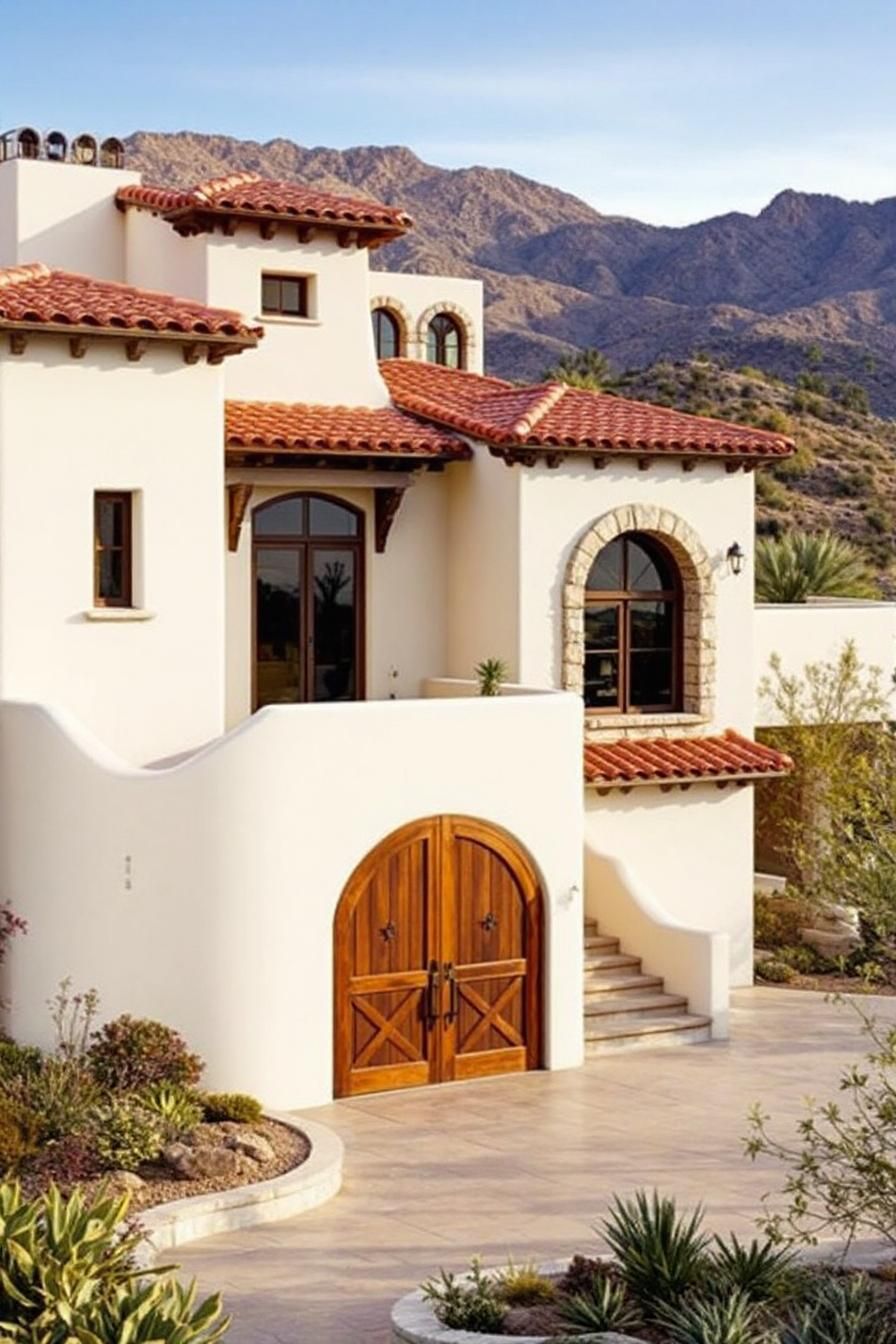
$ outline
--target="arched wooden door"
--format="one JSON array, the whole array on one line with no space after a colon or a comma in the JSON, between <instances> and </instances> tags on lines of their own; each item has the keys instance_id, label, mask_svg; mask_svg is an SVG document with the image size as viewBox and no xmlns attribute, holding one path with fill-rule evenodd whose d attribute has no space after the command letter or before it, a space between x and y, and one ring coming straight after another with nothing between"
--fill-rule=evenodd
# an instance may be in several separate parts
<instances>
[{"instance_id":1,"label":"arched wooden door","mask_svg":"<svg viewBox=\"0 0 896 1344\"><path fill-rule=\"evenodd\" d=\"M335 918L335 1091L340 1096L531 1069L541 1064L542 974L542 897L535 871L516 843L500 829L474 819L447 815L414 822L389 836L360 864L344 890Z\"/></svg>"}]
</instances>

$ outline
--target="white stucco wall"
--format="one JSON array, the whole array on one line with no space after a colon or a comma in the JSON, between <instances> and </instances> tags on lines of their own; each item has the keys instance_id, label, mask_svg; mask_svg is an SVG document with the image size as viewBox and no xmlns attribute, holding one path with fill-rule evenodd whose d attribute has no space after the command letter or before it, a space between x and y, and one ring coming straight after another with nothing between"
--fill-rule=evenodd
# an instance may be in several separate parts
<instances>
[{"instance_id":1,"label":"white stucco wall","mask_svg":"<svg viewBox=\"0 0 896 1344\"><path fill-rule=\"evenodd\" d=\"M454 811L504 826L530 852L546 891L546 1066L573 1067L582 1059L582 821L579 705L572 696L534 696L271 708L177 768L154 771L123 770L70 721L60 721L43 707L4 704L0 710L0 889L29 923L29 933L13 943L0 990L13 1004L8 1025L17 1039L48 1045L53 1037L45 1002L65 975L79 988L97 987L105 1019L126 1012L152 1016L176 1026L207 1061L209 1087L252 1091L273 1107L307 1107L327 1102L332 1094L332 923L338 899L355 865L385 836L412 819Z\"/></svg>"},{"instance_id":2,"label":"white stucco wall","mask_svg":"<svg viewBox=\"0 0 896 1344\"><path fill-rule=\"evenodd\" d=\"M888 692L891 704L894 700L893 673L896 666L896 603L835 599L813 599L804 604L757 604L754 610L754 673L756 689L755 714L757 726L771 726L781 720L769 697L759 692L763 679L769 675L771 657L779 655L785 675L800 675L808 663L836 663L847 641L853 641L860 661L867 670L875 666L881 672L881 689Z\"/></svg>"},{"instance_id":3,"label":"white stucco wall","mask_svg":"<svg viewBox=\"0 0 896 1344\"><path fill-rule=\"evenodd\" d=\"M715 724L751 733L754 697L752 676L753 584L749 559L739 577L731 575L725 557L729 544L738 539L746 551L753 529L753 476L725 471L724 463L699 463L693 471L683 472L680 463L655 461L643 473L632 463L616 459L597 471L588 459L579 464L569 458L557 468L515 466L510 472L520 480L519 648L517 676L530 685L561 685L562 593L569 556L582 533L603 514L627 504L649 504L675 513L695 531L710 559L716 583L716 665Z\"/></svg>"},{"instance_id":4,"label":"white stucco wall","mask_svg":"<svg viewBox=\"0 0 896 1344\"><path fill-rule=\"evenodd\" d=\"M15 159L0 164L0 267L34 261L108 280L122 281L125 277L125 219L115 206L114 196L119 187L140 182L139 173L66 163Z\"/></svg>"},{"instance_id":5,"label":"white stucco wall","mask_svg":"<svg viewBox=\"0 0 896 1344\"><path fill-rule=\"evenodd\" d=\"M0 353L0 697L30 699L65 706L129 762L143 762L194 746L219 734L223 726L224 548L221 369L203 364L185 366L179 348L154 345L139 363L126 362L123 350L114 344L92 343L83 359L71 360L66 341L48 337L31 340L23 357ZM93 493L103 489L135 491L135 603L154 615L143 621L96 621L86 618L93 601Z\"/></svg>"},{"instance_id":6,"label":"white stucco wall","mask_svg":"<svg viewBox=\"0 0 896 1344\"><path fill-rule=\"evenodd\" d=\"M183 237L177 234L167 222L150 212L131 208L120 214L124 224L125 246L125 275L128 284L156 291L169 293L203 303L208 302L207 258L208 252L205 236Z\"/></svg>"},{"instance_id":7,"label":"white stucco wall","mask_svg":"<svg viewBox=\"0 0 896 1344\"><path fill-rule=\"evenodd\" d=\"M622 863L629 880L631 898L636 904L641 896L655 903L658 911L685 926L729 935L731 985L752 983L753 841L753 790L750 786L718 788L714 782L665 793L655 787L639 786L626 793L614 791L602 796L586 789L586 846L590 852ZM646 956L644 971L665 975L669 991L691 993L688 961L666 960L662 950L652 959ZM624 937L628 929L615 927L602 907L601 874L596 870L596 880L587 884L587 912L597 919L602 932ZM623 949L639 955L647 950L634 944Z\"/></svg>"},{"instance_id":8,"label":"white stucco wall","mask_svg":"<svg viewBox=\"0 0 896 1344\"><path fill-rule=\"evenodd\" d=\"M426 359L426 327L434 311L446 311L460 321L466 336L466 369L482 373L484 353L483 288L482 281L467 278L371 270L369 274L369 301L382 300L397 314L403 328L405 347L402 353L411 358Z\"/></svg>"}]
</instances>

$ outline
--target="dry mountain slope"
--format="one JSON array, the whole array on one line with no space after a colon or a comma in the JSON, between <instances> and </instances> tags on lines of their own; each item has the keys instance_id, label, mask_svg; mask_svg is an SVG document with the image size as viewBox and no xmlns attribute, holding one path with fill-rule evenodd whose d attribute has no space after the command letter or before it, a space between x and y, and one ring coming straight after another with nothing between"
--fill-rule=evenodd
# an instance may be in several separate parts
<instances>
[{"instance_id":1,"label":"dry mountain slope","mask_svg":"<svg viewBox=\"0 0 896 1344\"><path fill-rule=\"evenodd\" d=\"M573 196L505 170L476 167L451 171L426 164L405 147L305 148L283 138L263 144L220 136L139 132L128 139L128 164L144 171L147 180L185 184L240 168L373 196L408 208L418 223L412 235L377 254L377 266L478 276L486 283L489 368L506 376L530 378L570 347L597 346L620 368L648 365L662 358L682 359L698 346L735 363L753 363L790 377L803 368L807 344L820 344L829 373L863 381L879 414L896 414L896 198L865 205L827 196L782 192L756 217L737 212L678 229L602 215Z\"/></svg>"}]
</instances>

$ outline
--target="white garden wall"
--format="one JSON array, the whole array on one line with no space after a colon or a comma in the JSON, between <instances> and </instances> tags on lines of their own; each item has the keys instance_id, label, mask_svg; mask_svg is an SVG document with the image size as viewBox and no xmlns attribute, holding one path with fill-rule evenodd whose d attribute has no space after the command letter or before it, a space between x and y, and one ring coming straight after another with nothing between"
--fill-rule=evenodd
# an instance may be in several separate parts
<instances>
[{"instance_id":1,"label":"white garden wall","mask_svg":"<svg viewBox=\"0 0 896 1344\"><path fill-rule=\"evenodd\" d=\"M207 1061L209 1087L254 1091L271 1107L308 1107L329 1101L332 1094L332 922L339 896L355 865L386 835L412 819L451 811L476 816L506 828L528 850L541 876L546 896L546 1064L552 1068L575 1066L582 1059L582 875L581 712L578 700L567 694L271 708L176 768L131 771L113 759L72 720L39 705L0 705L0 891L29 922L28 934L14 942L0 989L13 1003L8 1027L18 1039L48 1045L51 1033L45 1002L65 975L79 988L97 987L105 1018L128 1012L160 1018L181 1030Z\"/></svg>"}]
</instances>

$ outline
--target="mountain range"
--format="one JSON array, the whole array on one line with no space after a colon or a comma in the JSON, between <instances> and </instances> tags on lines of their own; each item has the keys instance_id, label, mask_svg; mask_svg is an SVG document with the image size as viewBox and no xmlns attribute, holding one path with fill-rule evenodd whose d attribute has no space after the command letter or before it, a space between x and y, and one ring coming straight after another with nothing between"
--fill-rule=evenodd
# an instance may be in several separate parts
<instances>
[{"instance_id":1,"label":"mountain range","mask_svg":"<svg viewBox=\"0 0 896 1344\"><path fill-rule=\"evenodd\" d=\"M828 378L861 381L877 414L896 417L896 196L873 203L849 202L833 196L782 191L757 216L735 212L683 227L658 226L601 213L575 196L500 168L445 169L424 162L407 147L305 148L285 138L259 143L219 135L137 132L126 140L127 165L142 171L147 182L185 185L242 168L402 205L416 218L414 231L375 254L376 268L478 277L485 285L488 370L510 378L536 379L563 354L586 347L598 347L619 371L706 352L725 365L753 364L790 380L806 367L807 351Z\"/></svg>"}]
</instances>

